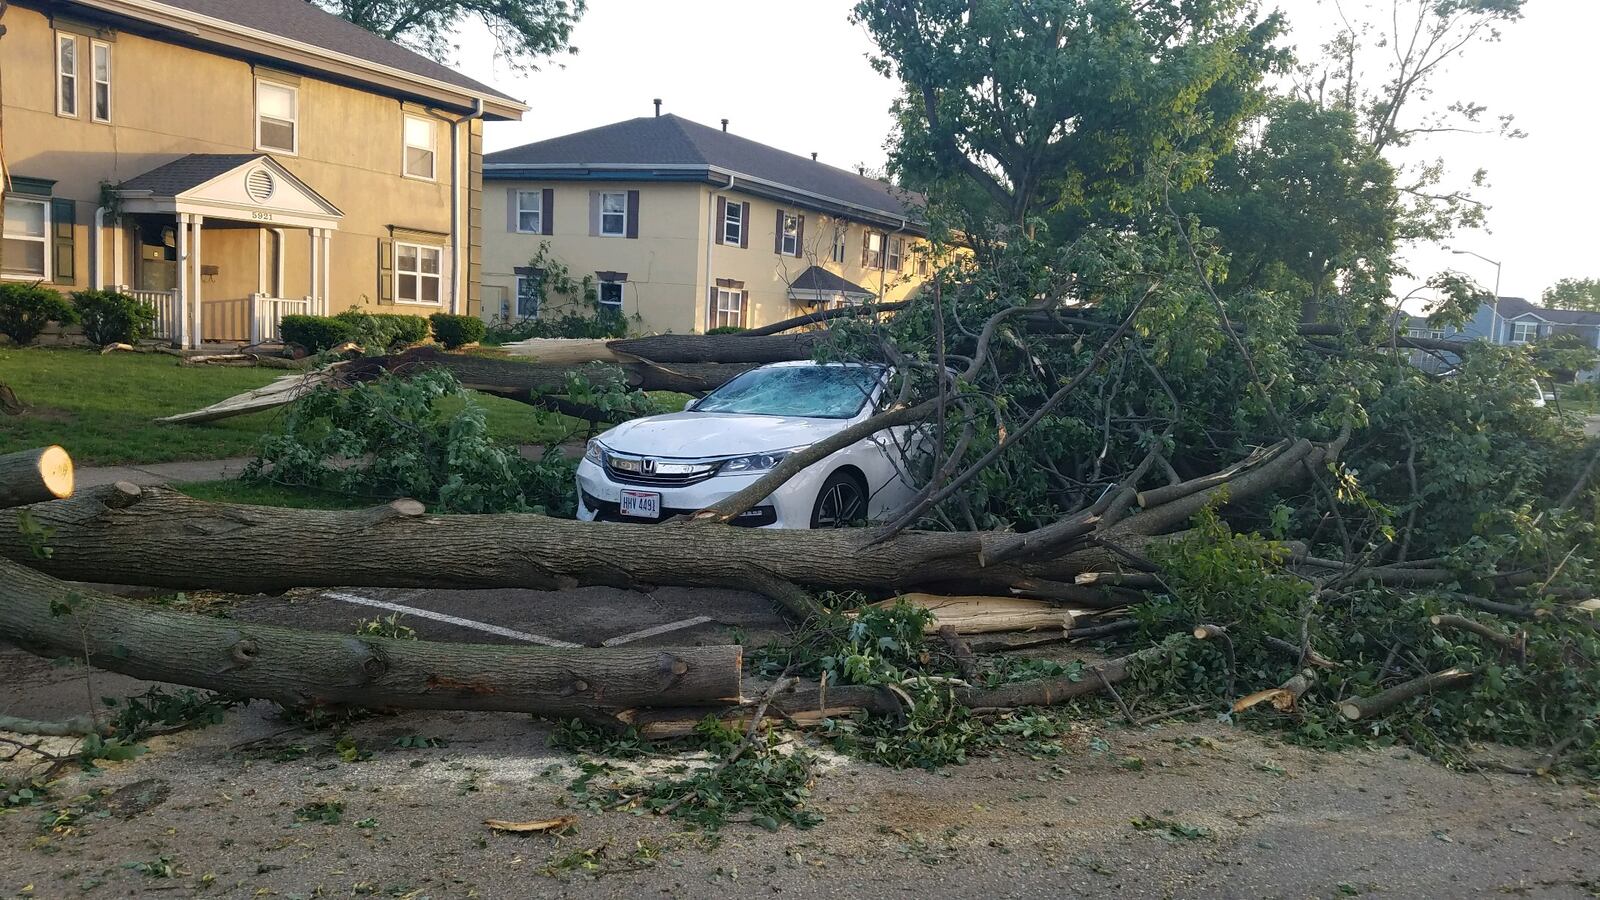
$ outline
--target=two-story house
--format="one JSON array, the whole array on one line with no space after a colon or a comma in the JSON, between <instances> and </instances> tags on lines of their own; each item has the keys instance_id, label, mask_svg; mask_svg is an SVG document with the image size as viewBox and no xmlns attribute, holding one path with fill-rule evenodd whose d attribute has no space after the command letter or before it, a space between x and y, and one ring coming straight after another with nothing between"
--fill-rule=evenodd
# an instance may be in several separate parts
<instances>
[{"instance_id":1,"label":"two-story house","mask_svg":"<svg viewBox=\"0 0 1600 900\"><path fill-rule=\"evenodd\" d=\"M1407 317L1405 327L1411 336L1467 342L1484 339L1494 344L1515 346L1528 344L1558 335L1573 335L1587 347L1600 349L1600 313L1540 307L1521 297L1500 297L1497 303L1483 303L1471 319L1460 328L1430 325L1424 317ZM1444 371L1456 363L1455 355L1412 351L1412 362L1427 371ZM1600 379L1600 369L1576 373L1577 380L1584 382Z\"/></svg>"},{"instance_id":2,"label":"two-story house","mask_svg":"<svg viewBox=\"0 0 1600 900\"><path fill-rule=\"evenodd\" d=\"M526 107L518 101L300 0L13 0L0 21L0 136L6 184L0 278L41 282L62 290L121 286L157 308L159 333L183 345L273 338L280 316L292 312L335 313L358 305L405 313L478 312L483 121L518 119Z\"/></svg>"},{"instance_id":3,"label":"two-story house","mask_svg":"<svg viewBox=\"0 0 1600 900\"><path fill-rule=\"evenodd\" d=\"M517 320L551 313L554 302L539 292L545 276L536 258L561 264L573 279L591 278L601 307L627 316L634 331L691 333L722 327L756 327L827 305L903 299L919 288L930 270L925 227L917 216L918 197L857 171L844 170L673 115L659 115L634 119L486 155L484 314L487 319Z\"/></svg>"}]
</instances>

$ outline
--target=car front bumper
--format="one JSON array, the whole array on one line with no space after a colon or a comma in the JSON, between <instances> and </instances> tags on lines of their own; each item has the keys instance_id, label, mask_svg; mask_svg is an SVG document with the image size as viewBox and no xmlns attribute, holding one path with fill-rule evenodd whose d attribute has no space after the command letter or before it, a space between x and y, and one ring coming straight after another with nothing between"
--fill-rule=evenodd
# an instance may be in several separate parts
<instances>
[{"instance_id":1,"label":"car front bumper","mask_svg":"<svg viewBox=\"0 0 1600 900\"><path fill-rule=\"evenodd\" d=\"M684 486L655 486L619 483L610 479L602 468L585 458L579 464L576 476L579 493L578 518L585 521L608 521L646 524L692 513L723 500L757 481L764 473L716 476L696 484ZM753 527L786 528L809 528L818 485L815 474L806 469L787 482L771 495L731 524ZM652 519L620 515L621 494L626 490L660 494L661 519Z\"/></svg>"}]
</instances>

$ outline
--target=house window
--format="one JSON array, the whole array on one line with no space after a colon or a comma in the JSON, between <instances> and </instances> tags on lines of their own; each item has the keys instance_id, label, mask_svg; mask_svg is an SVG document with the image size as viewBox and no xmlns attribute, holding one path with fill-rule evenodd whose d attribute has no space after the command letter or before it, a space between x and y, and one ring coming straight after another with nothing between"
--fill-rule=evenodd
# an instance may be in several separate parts
<instances>
[{"instance_id":1,"label":"house window","mask_svg":"<svg viewBox=\"0 0 1600 900\"><path fill-rule=\"evenodd\" d=\"M621 314L623 299L623 282L617 281L603 281L599 283L598 298L602 313L608 312L617 314Z\"/></svg>"},{"instance_id":2,"label":"house window","mask_svg":"<svg viewBox=\"0 0 1600 900\"><path fill-rule=\"evenodd\" d=\"M3 275L8 278L39 280L48 280L50 275L48 239L49 207L47 202L8 196L4 201L3 244L0 253L4 264Z\"/></svg>"},{"instance_id":3,"label":"house window","mask_svg":"<svg viewBox=\"0 0 1600 900\"><path fill-rule=\"evenodd\" d=\"M716 301L712 319L712 327L743 327L743 303L745 294L743 290L718 286L716 293Z\"/></svg>"},{"instance_id":4,"label":"house window","mask_svg":"<svg viewBox=\"0 0 1600 900\"><path fill-rule=\"evenodd\" d=\"M1534 322L1511 322L1510 343L1515 344L1524 344L1535 340L1538 336L1538 324Z\"/></svg>"},{"instance_id":5,"label":"house window","mask_svg":"<svg viewBox=\"0 0 1600 900\"><path fill-rule=\"evenodd\" d=\"M894 237L889 240L887 269L898 272L902 270L904 254L904 243L902 238Z\"/></svg>"},{"instance_id":6,"label":"house window","mask_svg":"<svg viewBox=\"0 0 1600 900\"><path fill-rule=\"evenodd\" d=\"M831 256L834 262L840 264L844 264L847 252L847 229L841 227L835 230Z\"/></svg>"},{"instance_id":7,"label":"house window","mask_svg":"<svg viewBox=\"0 0 1600 900\"><path fill-rule=\"evenodd\" d=\"M520 318L534 318L539 315L542 293L542 278L538 276L518 276L516 280L516 315Z\"/></svg>"},{"instance_id":8,"label":"house window","mask_svg":"<svg viewBox=\"0 0 1600 900\"><path fill-rule=\"evenodd\" d=\"M522 233L528 233L539 234L543 233L543 192L539 190L534 191L517 191L517 230Z\"/></svg>"},{"instance_id":9,"label":"house window","mask_svg":"<svg viewBox=\"0 0 1600 900\"><path fill-rule=\"evenodd\" d=\"M75 35L57 34L57 111L59 115L76 118L78 114L77 86L79 69L78 56L79 39Z\"/></svg>"},{"instance_id":10,"label":"house window","mask_svg":"<svg viewBox=\"0 0 1600 900\"><path fill-rule=\"evenodd\" d=\"M403 134L404 138L404 175L433 181L436 176L436 133L435 124L431 119L407 114L404 118Z\"/></svg>"},{"instance_id":11,"label":"house window","mask_svg":"<svg viewBox=\"0 0 1600 900\"><path fill-rule=\"evenodd\" d=\"M396 288L395 293L397 302L435 305L440 302L442 248L396 242L395 247L396 265L395 270Z\"/></svg>"},{"instance_id":12,"label":"house window","mask_svg":"<svg viewBox=\"0 0 1600 900\"><path fill-rule=\"evenodd\" d=\"M931 266L930 259L925 251L917 257L916 271L918 275L924 277L929 274Z\"/></svg>"},{"instance_id":13,"label":"house window","mask_svg":"<svg viewBox=\"0 0 1600 900\"><path fill-rule=\"evenodd\" d=\"M796 257L800 256L799 233L799 215L785 213L783 218L780 248L781 254Z\"/></svg>"},{"instance_id":14,"label":"house window","mask_svg":"<svg viewBox=\"0 0 1600 900\"><path fill-rule=\"evenodd\" d=\"M865 232L863 246L862 266L866 268L882 268L884 257L884 235L880 232Z\"/></svg>"},{"instance_id":15,"label":"house window","mask_svg":"<svg viewBox=\"0 0 1600 900\"><path fill-rule=\"evenodd\" d=\"M297 152L298 90L292 87L265 81L257 81L256 88L257 149L276 150L292 154Z\"/></svg>"},{"instance_id":16,"label":"house window","mask_svg":"<svg viewBox=\"0 0 1600 900\"><path fill-rule=\"evenodd\" d=\"M95 122L109 123L111 119L111 45L100 41L91 41L93 94L92 99L92 117Z\"/></svg>"},{"instance_id":17,"label":"house window","mask_svg":"<svg viewBox=\"0 0 1600 900\"><path fill-rule=\"evenodd\" d=\"M601 208L600 213L600 233L604 236L625 236L627 232L627 192L605 192L600 195Z\"/></svg>"},{"instance_id":18,"label":"house window","mask_svg":"<svg viewBox=\"0 0 1600 900\"><path fill-rule=\"evenodd\" d=\"M743 219L743 203L728 202L724 204L725 208L723 227L723 243L737 246L742 244L744 224Z\"/></svg>"}]
</instances>

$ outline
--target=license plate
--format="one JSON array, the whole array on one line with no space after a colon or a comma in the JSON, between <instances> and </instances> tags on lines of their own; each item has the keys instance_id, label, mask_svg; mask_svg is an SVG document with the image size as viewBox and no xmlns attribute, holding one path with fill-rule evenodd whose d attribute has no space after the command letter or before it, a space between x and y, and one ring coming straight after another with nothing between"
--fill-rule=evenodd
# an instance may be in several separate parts
<instances>
[{"instance_id":1,"label":"license plate","mask_svg":"<svg viewBox=\"0 0 1600 900\"><path fill-rule=\"evenodd\" d=\"M626 516L654 519L661 518L660 493L632 491L623 490L620 496L620 514Z\"/></svg>"}]
</instances>

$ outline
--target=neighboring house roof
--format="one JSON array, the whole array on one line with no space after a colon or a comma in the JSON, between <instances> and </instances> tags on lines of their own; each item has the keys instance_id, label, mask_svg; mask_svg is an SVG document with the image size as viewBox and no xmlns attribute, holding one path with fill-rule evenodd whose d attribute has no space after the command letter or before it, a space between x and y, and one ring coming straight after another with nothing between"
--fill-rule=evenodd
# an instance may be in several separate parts
<instances>
[{"instance_id":1,"label":"neighboring house roof","mask_svg":"<svg viewBox=\"0 0 1600 900\"><path fill-rule=\"evenodd\" d=\"M194 29L177 28L180 34L209 43L214 36L249 38L283 51L266 55L279 61L341 75L337 70L307 60L318 60L328 63L346 63L427 83L431 82L495 104L501 117L515 118L527 107L518 100L403 46L379 36L315 6L308 0L71 0L78 6L169 28L174 20L217 27L216 36Z\"/></svg>"},{"instance_id":2,"label":"neighboring house roof","mask_svg":"<svg viewBox=\"0 0 1600 900\"><path fill-rule=\"evenodd\" d=\"M1536 305L1521 297L1515 297L1501 296L1496 310L1501 318L1512 318L1539 309Z\"/></svg>"},{"instance_id":3,"label":"neighboring house roof","mask_svg":"<svg viewBox=\"0 0 1600 900\"><path fill-rule=\"evenodd\" d=\"M1578 310L1536 308L1521 314L1507 317L1513 319L1530 318L1537 318L1549 323L1561 325L1588 326L1600 326L1600 313Z\"/></svg>"},{"instance_id":4,"label":"neighboring house roof","mask_svg":"<svg viewBox=\"0 0 1600 900\"><path fill-rule=\"evenodd\" d=\"M791 296L800 295L811 295L812 298L836 295L870 297L875 296L873 292L844 278L837 274L817 265L812 265L794 279L789 288Z\"/></svg>"},{"instance_id":5,"label":"neighboring house roof","mask_svg":"<svg viewBox=\"0 0 1600 900\"><path fill-rule=\"evenodd\" d=\"M665 115L632 119L485 155L485 174L487 178L531 180L697 180L725 186L731 174L734 189L894 225L907 224L909 230L921 232L919 212L923 197L890 184L673 115Z\"/></svg>"}]
</instances>

